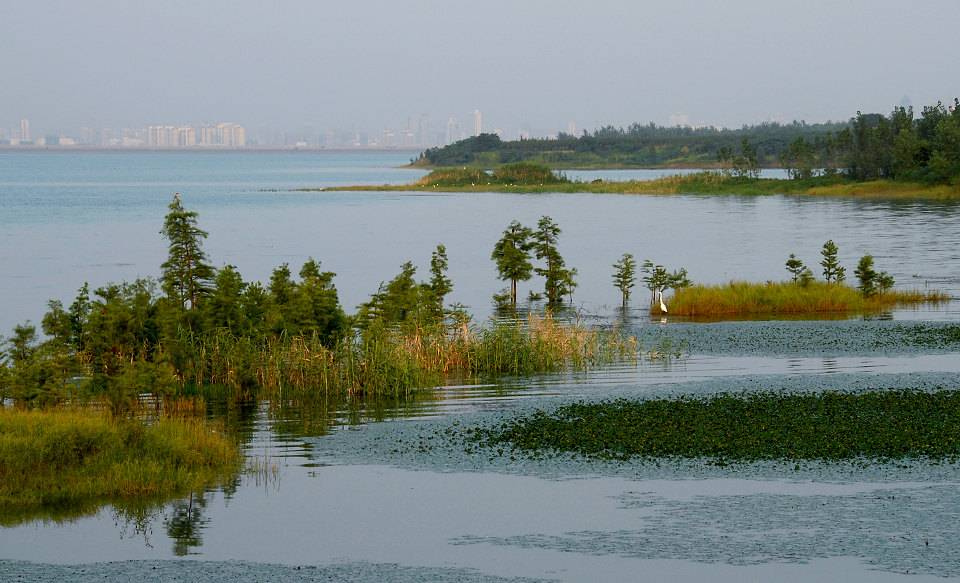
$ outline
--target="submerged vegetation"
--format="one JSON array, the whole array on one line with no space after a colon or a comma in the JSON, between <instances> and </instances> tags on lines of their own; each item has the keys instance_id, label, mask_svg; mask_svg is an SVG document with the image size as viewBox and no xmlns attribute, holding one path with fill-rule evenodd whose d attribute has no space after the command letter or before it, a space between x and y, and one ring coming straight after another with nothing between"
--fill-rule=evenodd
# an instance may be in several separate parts
<instances>
[{"instance_id":1,"label":"submerged vegetation","mask_svg":"<svg viewBox=\"0 0 960 583\"><path fill-rule=\"evenodd\" d=\"M221 433L213 431L201 420L161 418L148 424L135 420L120 420L92 411L7 411L0 414L0 523L11 524L36 515L44 509L60 514L81 513L108 501L138 497L156 497L195 492L233 476L240 466L241 458L236 444Z\"/></svg>"},{"instance_id":2,"label":"submerged vegetation","mask_svg":"<svg viewBox=\"0 0 960 583\"><path fill-rule=\"evenodd\" d=\"M631 401L627 400L570 404L550 413L542 411L498 426L474 431L471 439L496 449L511 448L516 452L534 456L564 452L605 459L652 458L702 458L721 464L731 461L788 460L792 461L923 458L955 462L960 452L960 390L925 391L905 389L876 391L803 394L770 392Z\"/></svg>"}]
</instances>

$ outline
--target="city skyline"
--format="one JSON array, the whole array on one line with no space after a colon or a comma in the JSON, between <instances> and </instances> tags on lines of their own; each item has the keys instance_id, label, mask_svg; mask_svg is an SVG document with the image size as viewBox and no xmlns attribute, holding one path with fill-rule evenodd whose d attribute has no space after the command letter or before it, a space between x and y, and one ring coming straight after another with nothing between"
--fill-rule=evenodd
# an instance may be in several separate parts
<instances>
[{"instance_id":1,"label":"city skyline","mask_svg":"<svg viewBox=\"0 0 960 583\"><path fill-rule=\"evenodd\" d=\"M581 131L635 123L669 125L671 116L688 119L690 124L736 128L771 121L846 121L858 111L888 113L906 95L918 106L952 102L960 93L960 77L949 74L951 59L960 49L955 23L960 20L960 4L952 0L918 0L908 6L894 0L809 1L801 4L744 0L734 5L698 0L684 3L601 1L586 4L569 0L451 4L428 0L364 0L336 4L294 0L267 5L253 0L155 1L119 4L105 0L78 3L38 0L5 3L0 34L9 50L0 51L5 93L0 104L0 128L20 132L20 119L30 119L32 137L60 136L80 140L81 126L91 133L135 131L152 126L199 126L218 120L245 126L247 143L318 141L327 134L366 136L370 142L438 143L476 131L476 109L483 129L511 140L523 134L542 138L574 125Z\"/></svg>"},{"instance_id":2,"label":"city skyline","mask_svg":"<svg viewBox=\"0 0 960 583\"><path fill-rule=\"evenodd\" d=\"M305 124L295 129L260 128L251 133L245 125L228 122L206 122L197 126L187 123L155 124L144 127L119 129L82 126L75 130L51 132L40 129L31 135L29 131L31 120L24 118L20 120L20 130L0 127L0 145L76 145L122 147L190 147L194 146L263 147L285 146L302 147L429 147L446 145L483 132L482 113L477 108L467 114L473 119L469 125L451 116L445 123L433 120L427 113L409 117L402 128L391 126L379 129L358 129L354 123L351 128L317 128L312 124ZM505 139L529 139L533 134L527 130L488 128L490 133L495 133ZM557 134L557 130L544 133L534 137L548 137Z\"/></svg>"},{"instance_id":3,"label":"city skyline","mask_svg":"<svg viewBox=\"0 0 960 583\"><path fill-rule=\"evenodd\" d=\"M136 128L102 128L82 126L71 131L45 131L42 127L31 135L31 119L19 119L19 129L0 127L0 145L79 145L121 147L202 147L206 146L253 147L392 147L410 148L442 146L485 132L495 134L506 140L541 138L554 138L558 134L578 135L578 127L588 133L610 124L587 128L574 121L558 122L554 128L531 129L529 124L521 124L520 129L509 126L486 128L481 110L474 109L465 113L466 121L450 116L445 123L426 114L409 116L404 124L392 124L383 128L360 128L359 124L352 123L345 127L318 128L315 123L304 123L296 128L249 128L244 124L228 122L203 122L198 125L180 122L148 125ZM668 127L714 127L721 130L725 126L700 120L691 122L691 116L683 112L671 113L665 122L650 120L634 120L644 125L651 123ZM763 122L790 123L792 119L770 119ZM797 120L809 123L845 121L839 120ZM900 105L910 105L909 96L900 99Z\"/></svg>"}]
</instances>

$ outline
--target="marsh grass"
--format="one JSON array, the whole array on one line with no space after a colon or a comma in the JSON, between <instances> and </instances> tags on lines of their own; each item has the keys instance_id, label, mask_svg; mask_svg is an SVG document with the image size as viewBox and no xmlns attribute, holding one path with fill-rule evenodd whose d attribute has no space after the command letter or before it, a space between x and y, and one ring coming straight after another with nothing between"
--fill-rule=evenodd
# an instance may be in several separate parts
<instances>
[{"instance_id":1,"label":"marsh grass","mask_svg":"<svg viewBox=\"0 0 960 583\"><path fill-rule=\"evenodd\" d=\"M566 406L548 414L542 411L499 426L475 431L471 439L502 450L504 445L536 456L551 452L570 452L599 458L624 459L634 456L653 458L706 458L722 465L728 461L789 460L821 460L834 461L866 458L882 461L911 457L955 462L960 454L960 390L925 391L910 389L892 389L875 391L798 394L771 391L767 392L633 401L623 400Z\"/></svg>"},{"instance_id":2,"label":"marsh grass","mask_svg":"<svg viewBox=\"0 0 960 583\"><path fill-rule=\"evenodd\" d=\"M215 335L199 351L205 361L191 366L190 381L201 387L229 387L236 391L255 391L272 399L306 400L334 395L403 395L415 390L440 386L450 379L520 375L588 367L621 359L634 359L642 354L634 337L624 336L618 328L597 328L545 314L514 320L499 320L480 327L466 325L405 328L386 328L342 342L334 348L328 348L316 337L298 337L272 339L260 345L244 342L240 351L236 349L238 343Z\"/></svg>"},{"instance_id":3,"label":"marsh grass","mask_svg":"<svg viewBox=\"0 0 960 583\"><path fill-rule=\"evenodd\" d=\"M149 424L133 420L118 420L94 411L0 411L0 523L11 524L37 513L84 508L112 500L139 497L157 497L196 491L225 480L239 468L241 457L233 441L201 420L160 418Z\"/></svg>"},{"instance_id":4,"label":"marsh grass","mask_svg":"<svg viewBox=\"0 0 960 583\"><path fill-rule=\"evenodd\" d=\"M733 281L722 285L696 285L678 290L668 301L670 315L697 317L722 317L744 315L781 315L827 313L869 313L907 304L949 302L949 297L938 291L906 290L890 290L867 297L852 286L815 281L804 285L792 282L777 282L751 283L740 281Z\"/></svg>"},{"instance_id":5,"label":"marsh grass","mask_svg":"<svg viewBox=\"0 0 960 583\"><path fill-rule=\"evenodd\" d=\"M479 169L442 168L414 183L405 185L359 186L328 188L327 190L398 191L431 189L441 191L507 192L518 193L581 193L640 194L722 194L756 196L782 194L797 194L801 195L876 198L920 198L953 199L960 198L960 187L953 185L937 185L879 180L863 182L854 181L840 174L797 180L766 178L737 178L716 170L709 170L640 181L600 181L584 182L563 180L553 183L534 180L498 180Z\"/></svg>"}]
</instances>

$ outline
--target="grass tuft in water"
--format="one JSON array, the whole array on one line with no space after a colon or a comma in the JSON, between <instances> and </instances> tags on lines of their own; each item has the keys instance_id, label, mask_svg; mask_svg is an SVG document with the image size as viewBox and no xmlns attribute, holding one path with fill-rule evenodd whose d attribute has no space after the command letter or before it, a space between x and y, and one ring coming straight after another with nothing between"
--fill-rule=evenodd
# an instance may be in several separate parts
<instances>
[{"instance_id":1,"label":"grass tuft in water","mask_svg":"<svg viewBox=\"0 0 960 583\"><path fill-rule=\"evenodd\" d=\"M234 442L202 421L195 419L157 419L149 424L133 420L119 420L91 411L0 411L0 524L12 524L38 514L95 506L106 501L139 497L156 497L197 491L228 478L237 470L242 459Z\"/></svg>"},{"instance_id":2,"label":"grass tuft in water","mask_svg":"<svg viewBox=\"0 0 960 583\"><path fill-rule=\"evenodd\" d=\"M740 281L732 281L722 285L696 285L677 290L669 302L669 310L671 315L698 317L721 317L739 315L778 314L800 314L842 312L871 313L901 305L921 303L935 303L949 301L949 297L940 291L904 290L890 290L867 296L851 286L816 281L805 284L790 282L751 283Z\"/></svg>"}]
</instances>

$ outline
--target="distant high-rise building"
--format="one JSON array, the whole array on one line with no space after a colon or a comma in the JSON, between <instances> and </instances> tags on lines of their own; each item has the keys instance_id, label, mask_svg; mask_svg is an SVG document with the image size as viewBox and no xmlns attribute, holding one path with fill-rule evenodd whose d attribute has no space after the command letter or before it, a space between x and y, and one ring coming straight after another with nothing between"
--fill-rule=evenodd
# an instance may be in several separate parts
<instances>
[{"instance_id":1,"label":"distant high-rise building","mask_svg":"<svg viewBox=\"0 0 960 583\"><path fill-rule=\"evenodd\" d=\"M462 139L461 134L461 130L459 122L454 118L450 117L448 120L446 128L445 140L447 144L451 144Z\"/></svg>"},{"instance_id":2,"label":"distant high-rise building","mask_svg":"<svg viewBox=\"0 0 960 583\"><path fill-rule=\"evenodd\" d=\"M21 123L20 138L23 141L30 141L30 124L29 119L21 119Z\"/></svg>"},{"instance_id":3,"label":"distant high-rise building","mask_svg":"<svg viewBox=\"0 0 960 583\"><path fill-rule=\"evenodd\" d=\"M567 134L571 135L572 136L576 136L577 129L576 127L576 123L572 121L571 120L568 124Z\"/></svg>"},{"instance_id":4,"label":"distant high-rise building","mask_svg":"<svg viewBox=\"0 0 960 583\"><path fill-rule=\"evenodd\" d=\"M482 126L481 113L479 109L473 110L475 130L474 135L479 136L482 132Z\"/></svg>"}]
</instances>

